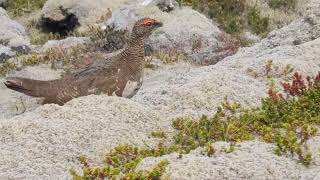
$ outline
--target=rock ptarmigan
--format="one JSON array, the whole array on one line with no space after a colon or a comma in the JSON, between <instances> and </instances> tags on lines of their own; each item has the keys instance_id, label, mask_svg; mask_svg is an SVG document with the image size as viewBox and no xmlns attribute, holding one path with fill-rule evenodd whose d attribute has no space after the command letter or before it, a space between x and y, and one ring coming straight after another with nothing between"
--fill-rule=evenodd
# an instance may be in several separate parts
<instances>
[{"instance_id":1,"label":"rock ptarmigan","mask_svg":"<svg viewBox=\"0 0 320 180\"><path fill-rule=\"evenodd\" d=\"M144 40L149 37L153 30L162 26L162 23L150 18L144 18L137 21L134 26L129 40L126 47L117 55L105 60L96 62L79 71L66 76L60 79L45 81L23 78L11 77L7 78L4 83L8 88L25 94L31 96L44 98L43 104L50 103L55 103L61 105L71 100L71 99L92 94L103 94L120 96L129 98L136 94L142 84L144 61Z\"/></svg>"}]
</instances>

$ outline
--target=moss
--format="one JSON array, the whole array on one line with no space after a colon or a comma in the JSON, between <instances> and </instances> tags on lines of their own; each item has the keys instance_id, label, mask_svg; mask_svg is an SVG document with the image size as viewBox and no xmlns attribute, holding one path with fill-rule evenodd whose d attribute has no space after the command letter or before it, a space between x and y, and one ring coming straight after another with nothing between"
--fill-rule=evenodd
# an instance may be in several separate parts
<instances>
[{"instance_id":1,"label":"moss","mask_svg":"<svg viewBox=\"0 0 320 180\"><path fill-rule=\"evenodd\" d=\"M14 16L21 16L26 13L29 13L35 10L41 9L46 1L47 0L9 0L7 9L10 14Z\"/></svg>"}]
</instances>

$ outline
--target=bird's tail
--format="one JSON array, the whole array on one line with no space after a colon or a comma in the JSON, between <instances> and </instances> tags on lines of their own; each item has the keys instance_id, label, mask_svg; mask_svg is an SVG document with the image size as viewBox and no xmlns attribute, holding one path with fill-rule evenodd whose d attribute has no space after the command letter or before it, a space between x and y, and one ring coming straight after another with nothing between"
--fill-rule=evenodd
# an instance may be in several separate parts
<instances>
[{"instance_id":1,"label":"bird's tail","mask_svg":"<svg viewBox=\"0 0 320 180\"><path fill-rule=\"evenodd\" d=\"M30 79L13 77L9 77L11 78L7 78L4 83L8 88L25 94L30 96L39 97L43 97L44 94L42 86L43 88L47 83L47 81L34 80Z\"/></svg>"}]
</instances>

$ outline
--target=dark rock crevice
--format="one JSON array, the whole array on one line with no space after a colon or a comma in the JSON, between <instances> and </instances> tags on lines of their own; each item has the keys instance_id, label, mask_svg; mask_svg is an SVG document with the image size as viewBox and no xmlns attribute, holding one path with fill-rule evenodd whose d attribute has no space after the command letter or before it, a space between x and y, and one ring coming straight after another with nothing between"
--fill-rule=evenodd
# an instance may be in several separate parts
<instances>
[{"instance_id":1,"label":"dark rock crevice","mask_svg":"<svg viewBox=\"0 0 320 180\"><path fill-rule=\"evenodd\" d=\"M41 18L40 26L42 30L46 32L50 32L56 34L58 34L63 37L68 35L70 32L74 31L75 28L80 25L78 19L75 14L68 12L68 9L63 9L61 6L60 9L65 18L59 21L44 17Z\"/></svg>"}]
</instances>

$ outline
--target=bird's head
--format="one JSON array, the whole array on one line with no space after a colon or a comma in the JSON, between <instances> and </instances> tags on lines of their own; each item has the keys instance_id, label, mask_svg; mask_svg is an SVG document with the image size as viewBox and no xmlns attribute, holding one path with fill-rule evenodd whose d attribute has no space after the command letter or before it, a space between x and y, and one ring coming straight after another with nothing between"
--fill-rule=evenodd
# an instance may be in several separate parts
<instances>
[{"instance_id":1,"label":"bird's head","mask_svg":"<svg viewBox=\"0 0 320 180\"><path fill-rule=\"evenodd\" d=\"M135 24L132 31L132 36L134 36L136 38L146 38L150 36L152 31L158 28L163 26L163 23L150 18L145 18L138 20Z\"/></svg>"}]
</instances>

